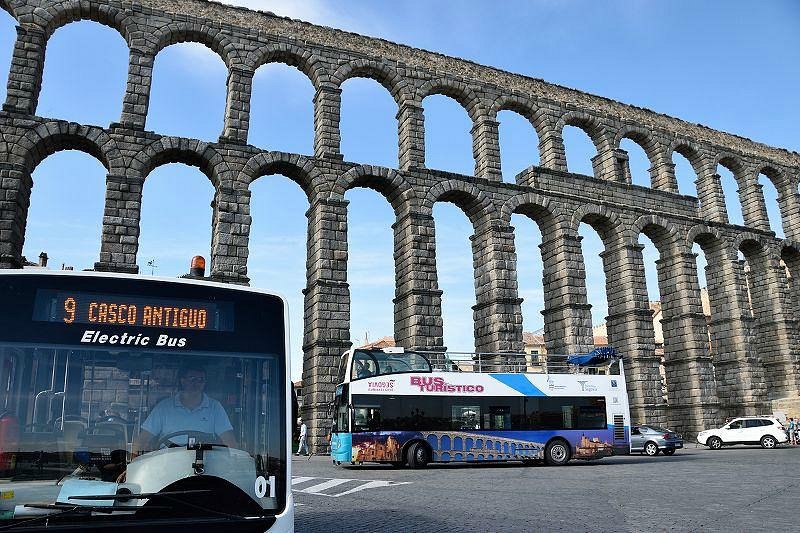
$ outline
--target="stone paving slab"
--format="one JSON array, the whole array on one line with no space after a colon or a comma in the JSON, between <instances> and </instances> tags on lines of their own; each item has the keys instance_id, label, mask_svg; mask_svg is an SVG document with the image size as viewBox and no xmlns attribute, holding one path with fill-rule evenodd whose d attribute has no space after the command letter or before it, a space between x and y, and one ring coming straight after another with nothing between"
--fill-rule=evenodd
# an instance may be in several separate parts
<instances>
[{"instance_id":1,"label":"stone paving slab","mask_svg":"<svg viewBox=\"0 0 800 533\"><path fill-rule=\"evenodd\" d=\"M800 496L800 448L782 447L773 451L754 447L727 448L717 452L691 446L671 457L622 456L594 462L574 462L564 468L528 467L513 463L490 465L452 464L432 466L424 470L396 469L385 465L334 466L324 456L294 462L294 475L320 479L379 480L399 482L376 490L365 490L330 499L295 491L297 532L452 531L688 531L692 532L769 530L798 531L797 506Z\"/></svg>"}]
</instances>

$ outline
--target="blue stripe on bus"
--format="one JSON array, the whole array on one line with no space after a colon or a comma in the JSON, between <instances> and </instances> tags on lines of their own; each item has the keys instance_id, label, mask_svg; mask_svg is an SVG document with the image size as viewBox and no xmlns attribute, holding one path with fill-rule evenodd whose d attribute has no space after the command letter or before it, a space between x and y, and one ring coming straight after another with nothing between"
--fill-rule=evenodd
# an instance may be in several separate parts
<instances>
[{"instance_id":1,"label":"blue stripe on bus","mask_svg":"<svg viewBox=\"0 0 800 533\"><path fill-rule=\"evenodd\" d=\"M544 393L530 382L527 377L521 374L488 374L493 378L526 396L546 396L546 394Z\"/></svg>"}]
</instances>

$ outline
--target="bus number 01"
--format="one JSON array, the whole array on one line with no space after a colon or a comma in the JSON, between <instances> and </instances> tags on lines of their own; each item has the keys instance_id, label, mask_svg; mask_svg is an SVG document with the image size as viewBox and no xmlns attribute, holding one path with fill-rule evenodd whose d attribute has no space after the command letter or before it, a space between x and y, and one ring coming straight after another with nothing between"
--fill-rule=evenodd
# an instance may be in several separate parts
<instances>
[{"instance_id":1,"label":"bus number 01","mask_svg":"<svg viewBox=\"0 0 800 533\"><path fill-rule=\"evenodd\" d=\"M275 476L270 476L268 481L264 476L258 476L255 481L255 493L257 498L262 498L266 496L268 487L270 493L270 497L275 497Z\"/></svg>"}]
</instances>

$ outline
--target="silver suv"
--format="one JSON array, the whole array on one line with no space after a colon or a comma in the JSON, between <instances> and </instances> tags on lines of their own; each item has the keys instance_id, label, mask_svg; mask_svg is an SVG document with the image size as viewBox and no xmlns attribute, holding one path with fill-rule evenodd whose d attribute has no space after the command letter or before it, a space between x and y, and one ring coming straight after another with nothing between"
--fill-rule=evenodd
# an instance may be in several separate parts
<instances>
[{"instance_id":1,"label":"silver suv","mask_svg":"<svg viewBox=\"0 0 800 533\"><path fill-rule=\"evenodd\" d=\"M778 444L787 442L789 438L785 429L777 418L769 416L756 416L752 417L742 417L736 418L719 428L701 431L696 438L698 442L712 449L719 449L723 446L739 444L759 444L764 448L775 448Z\"/></svg>"}]
</instances>

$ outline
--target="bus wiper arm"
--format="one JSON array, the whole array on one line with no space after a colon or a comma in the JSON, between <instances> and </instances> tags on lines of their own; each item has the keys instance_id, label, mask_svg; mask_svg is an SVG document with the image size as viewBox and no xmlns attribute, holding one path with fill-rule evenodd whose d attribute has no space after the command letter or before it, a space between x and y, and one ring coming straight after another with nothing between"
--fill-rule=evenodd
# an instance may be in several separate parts
<instances>
[{"instance_id":1,"label":"bus wiper arm","mask_svg":"<svg viewBox=\"0 0 800 533\"><path fill-rule=\"evenodd\" d=\"M95 495L89 495L69 496L68 500L85 500L89 501L108 500L123 501L131 499L151 499L160 497L175 496L194 494L207 493L212 492L211 489L196 489L192 490L173 491L167 492L131 494Z\"/></svg>"}]
</instances>

